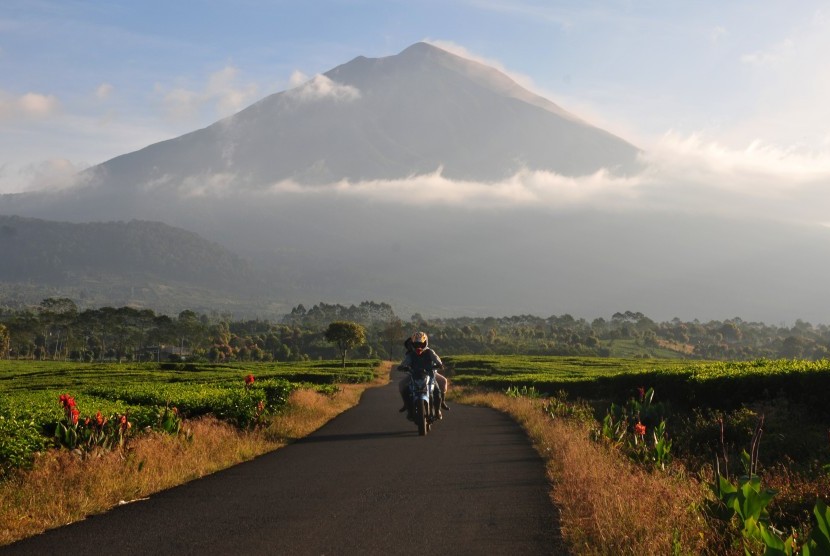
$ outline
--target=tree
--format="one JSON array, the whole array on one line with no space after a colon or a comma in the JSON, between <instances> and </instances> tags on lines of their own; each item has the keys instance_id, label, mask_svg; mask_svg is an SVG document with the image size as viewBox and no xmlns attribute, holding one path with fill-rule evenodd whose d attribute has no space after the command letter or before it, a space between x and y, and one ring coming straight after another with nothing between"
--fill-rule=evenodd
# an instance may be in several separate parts
<instances>
[{"instance_id":1,"label":"tree","mask_svg":"<svg viewBox=\"0 0 830 556\"><path fill-rule=\"evenodd\" d=\"M384 331L385 338L389 343L389 350L388 352L390 358L396 353L396 348L400 347L404 338L404 332L403 323L399 318L395 317L389 321L388 325Z\"/></svg>"},{"instance_id":2,"label":"tree","mask_svg":"<svg viewBox=\"0 0 830 556\"><path fill-rule=\"evenodd\" d=\"M10 335L5 325L0 324L0 358L4 357L8 358L10 347Z\"/></svg>"},{"instance_id":3,"label":"tree","mask_svg":"<svg viewBox=\"0 0 830 556\"><path fill-rule=\"evenodd\" d=\"M353 322L345 321L337 321L330 323L324 334L325 339L336 346L340 353L344 369L345 367L345 361L347 350L364 344L366 340L366 333L365 328L361 325Z\"/></svg>"}]
</instances>

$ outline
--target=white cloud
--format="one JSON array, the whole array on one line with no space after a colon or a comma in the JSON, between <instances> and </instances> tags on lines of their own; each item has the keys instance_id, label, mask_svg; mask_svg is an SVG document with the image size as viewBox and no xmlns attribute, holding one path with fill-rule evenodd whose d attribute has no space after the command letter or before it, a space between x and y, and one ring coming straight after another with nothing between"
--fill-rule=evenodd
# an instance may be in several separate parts
<instances>
[{"instance_id":1,"label":"white cloud","mask_svg":"<svg viewBox=\"0 0 830 556\"><path fill-rule=\"evenodd\" d=\"M78 114L62 109L57 117L4 122L0 117L0 165L6 166L0 176L0 193L10 193L35 190L51 181L39 178L46 172L35 170L58 166L44 161L67 160L76 168L83 168L122 154L134 151L156 142L167 139L177 134L144 114L124 114L120 113L104 114L97 110L88 114Z\"/></svg>"},{"instance_id":2,"label":"white cloud","mask_svg":"<svg viewBox=\"0 0 830 556\"><path fill-rule=\"evenodd\" d=\"M685 138L668 133L644 158L649 168L643 176L641 199L644 207L688 213L715 214L743 219L765 219L811 225L826 221L826 207L830 205L830 192L826 186L830 181L830 150L819 151L795 148L781 148L756 141L741 149L732 149L694 134Z\"/></svg>"},{"instance_id":3,"label":"white cloud","mask_svg":"<svg viewBox=\"0 0 830 556\"><path fill-rule=\"evenodd\" d=\"M300 102L314 102L326 99L333 100L339 102L349 102L359 99L361 95L359 90L353 86L341 84L333 81L324 75L318 74L301 85L286 92L288 97ZM292 77L293 82L297 76L297 71Z\"/></svg>"},{"instance_id":4,"label":"white cloud","mask_svg":"<svg viewBox=\"0 0 830 556\"><path fill-rule=\"evenodd\" d=\"M783 62L785 62L796 54L796 48L794 40L790 39L785 40L765 50L762 50L741 56L741 61L752 66L761 67L773 65Z\"/></svg>"},{"instance_id":5,"label":"white cloud","mask_svg":"<svg viewBox=\"0 0 830 556\"><path fill-rule=\"evenodd\" d=\"M203 101L198 93L182 88L177 88L164 93L163 101L167 117L175 121L188 120L197 116ZM162 88L157 85L156 91L161 92Z\"/></svg>"},{"instance_id":6,"label":"white cloud","mask_svg":"<svg viewBox=\"0 0 830 556\"><path fill-rule=\"evenodd\" d=\"M295 70L291 75L289 79L289 87L294 88L299 86L306 82L309 78L306 74L299 70Z\"/></svg>"},{"instance_id":7,"label":"white cloud","mask_svg":"<svg viewBox=\"0 0 830 556\"><path fill-rule=\"evenodd\" d=\"M3 175L3 181L10 181L19 184L15 191L55 191L69 188L78 185L80 178L77 174L87 166L78 164L63 158L55 158L35 163L30 163L16 170L9 168L3 173L11 175Z\"/></svg>"},{"instance_id":8,"label":"white cloud","mask_svg":"<svg viewBox=\"0 0 830 556\"><path fill-rule=\"evenodd\" d=\"M27 115L34 117L45 117L55 112L58 107L58 102L56 97L52 95L45 95L37 93L26 93L19 99L18 104L19 108Z\"/></svg>"},{"instance_id":9,"label":"white cloud","mask_svg":"<svg viewBox=\"0 0 830 556\"><path fill-rule=\"evenodd\" d=\"M716 26L710 33L710 41L714 44L718 43L721 39L728 34L726 29L721 26Z\"/></svg>"},{"instance_id":10,"label":"white cloud","mask_svg":"<svg viewBox=\"0 0 830 556\"><path fill-rule=\"evenodd\" d=\"M180 196L184 198L206 197L223 198L237 194L239 191L237 184L238 179L236 175L231 173L217 173L209 175L191 176L178 185L177 190Z\"/></svg>"},{"instance_id":11,"label":"white cloud","mask_svg":"<svg viewBox=\"0 0 830 556\"><path fill-rule=\"evenodd\" d=\"M791 30L789 34L764 47L741 56L742 71L747 77L746 90L742 100L748 115L728 132L734 135L740 134L746 141L756 136L780 145L793 144L805 144L820 149L829 136L827 123L830 119L830 105L826 102L830 95L830 74L827 70L826 61L830 55L830 22L819 13L809 21Z\"/></svg>"},{"instance_id":12,"label":"white cloud","mask_svg":"<svg viewBox=\"0 0 830 556\"><path fill-rule=\"evenodd\" d=\"M287 179L273 185L264 193L272 195L311 196L328 197L332 195L361 199L367 202L386 203L396 206L450 206L464 210L495 210L525 208L552 210L556 211L595 207L599 204L616 211L625 207L634 208L637 203L639 179L614 177L603 171L590 176L574 178L547 172L522 171L507 179L495 183L455 180L444 177L440 168L431 174L410 176L402 179L352 182L345 180L326 185L306 186Z\"/></svg>"},{"instance_id":13,"label":"white cloud","mask_svg":"<svg viewBox=\"0 0 830 556\"><path fill-rule=\"evenodd\" d=\"M203 111L207 108L213 108L213 114L204 117L225 117L231 115L247 105L255 99L259 88L254 82L243 85L237 85L238 69L232 66L226 66L208 77L207 83L199 91L188 87L177 87L169 89L159 84L156 85L156 91L161 97L167 117L175 121L183 121L200 119L203 115Z\"/></svg>"},{"instance_id":14,"label":"white cloud","mask_svg":"<svg viewBox=\"0 0 830 556\"><path fill-rule=\"evenodd\" d=\"M228 66L210 76L205 93L206 99L215 99L218 113L223 116L230 115L245 107L258 94L258 85L251 83L240 87L235 85L238 71L234 66Z\"/></svg>"},{"instance_id":15,"label":"white cloud","mask_svg":"<svg viewBox=\"0 0 830 556\"><path fill-rule=\"evenodd\" d=\"M29 92L19 96L15 96L4 91L0 90L0 122L5 121L16 121L34 119L43 119L58 112L60 104L57 98L53 95L49 95L33 92Z\"/></svg>"},{"instance_id":16,"label":"white cloud","mask_svg":"<svg viewBox=\"0 0 830 556\"><path fill-rule=\"evenodd\" d=\"M646 169L637 176L619 177L603 171L584 177L568 177L548 172L522 171L509 178L496 183L451 180L443 176L440 168L431 174L412 176L402 179L353 182L346 180L322 186L307 186L288 180L273 185L259 194L301 196L342 196L391 205L450 206L463 210L504 210L520 208L553 211L599 210L614 213L625 211L650 211L692 214L714 214L742 219L763 219L815 225L827 222L826 207L830 206L830 151L810 151L780 148L755 142L742 149L731 149L697 134L684 137L669 132L642 158ZM225 175L222 181L223 187L229 183Z\"/></svg>"},{"instance_id":17,"label":"white cloud","mask_svg":"<svg viewBox=\"0 0 830 556\"><path fill-rule=\"evenodd\" d=\"M107 83L102 83L96 88L95 95L98 99L103 100L109 98L115 88L111 84Z\"/></svg>"}]
</instances>

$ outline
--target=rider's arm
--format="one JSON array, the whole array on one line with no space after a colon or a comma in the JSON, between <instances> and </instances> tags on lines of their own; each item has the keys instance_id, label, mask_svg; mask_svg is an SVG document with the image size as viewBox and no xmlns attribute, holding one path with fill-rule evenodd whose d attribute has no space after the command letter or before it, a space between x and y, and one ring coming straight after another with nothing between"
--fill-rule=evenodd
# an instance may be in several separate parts
<instances>
[{"instance_id":1,"label":"rider's arm","mask_svg":"<svg viewBox=\"0 0 830 556\"><path fill-rule=\"evenodd\" d=\"M411 368L412 363L410 354L408 352L398 367L398 370L402 370L406 369Z\"/></svg>"},{"instance_id":2,"label":"rider's arm","mask_svg":"<svg viewBox=\"0 0 830 556\"><path fill-rule=\"evenodd\" d=\"M433 350L432 355L432 360L433 366L434 368L443 369L444 366L442 361L438 355Z\"/></svg>"}]
</instances>

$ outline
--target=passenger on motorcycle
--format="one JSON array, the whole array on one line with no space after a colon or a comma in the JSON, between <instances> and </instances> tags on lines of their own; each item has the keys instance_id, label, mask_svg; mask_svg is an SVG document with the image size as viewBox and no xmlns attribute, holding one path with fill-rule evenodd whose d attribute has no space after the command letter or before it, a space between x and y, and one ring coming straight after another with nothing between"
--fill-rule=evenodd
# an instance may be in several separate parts
<instances>
[{"instance_id":1,"label":"passenger on motorcycle","mask_svg":"<svg viewBox=\"0 0 830 556\"><path fill-rule=\"evenodd\" d=\"M440 396L440 405L436 414L440 420L443 416L440 409L450 410L444 400L448 386L448 380L436 370L443 369L443 364L440 358L428 345L428 338L426 333L419 331L406 341L407 353L398 368L407 369L424 370L433 375L439 388ZM407 418L413 418L413 409L410 402L409 385L411 379L407 377L398 382L399 390L404 404L400 412L407 411Z\"/></svg>"}]
</instances>

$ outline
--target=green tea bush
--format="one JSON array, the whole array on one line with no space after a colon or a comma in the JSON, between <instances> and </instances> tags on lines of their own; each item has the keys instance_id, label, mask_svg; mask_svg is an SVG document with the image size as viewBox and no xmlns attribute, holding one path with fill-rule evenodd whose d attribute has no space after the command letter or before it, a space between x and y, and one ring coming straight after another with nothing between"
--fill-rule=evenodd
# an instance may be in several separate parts
<instances>
[{"instance_id":1,"label":"green tea bush","mask_svg":"<svg viewBox=\"0 0 830 556\"><path fill-rule=\"evenodd\" d=\"M607 399L623 402L646 383L661 393L663 400L682 408L698 407L728 410L738 409L748 402L786 398L817 414L830 415L830 404L826 404L826 392L830 391L830 361L772 360L763 359L747 362L694 362L671 360L647 361L627 359L509 356L454 356L445 358L455 382L498 390L516 387L534 388L549 395L563 389L569 396L590 399Z\"/></svg>"},{"instance_id":2,"label":"green tea bush","mask_svg":"<svg viewBox=\"0 0 830 556\"><path fill-rule=\"evenodd\" d=\"M35 453L44 449L48 441L43 435L40 428L33 419L20 416L8 405L8 401L0 396L0 480L13 470L17 468L28 468L31 464Z\"/></svg>"}]
</instances>

